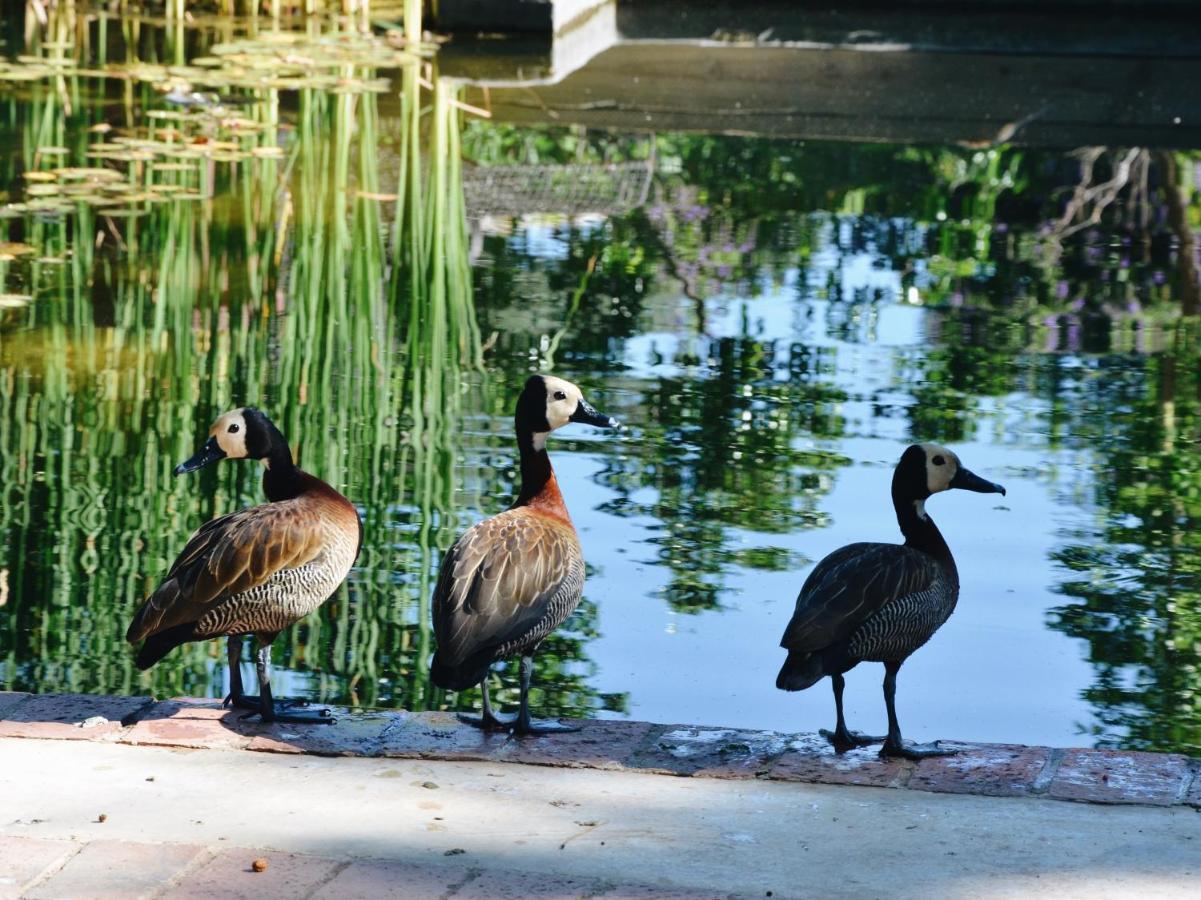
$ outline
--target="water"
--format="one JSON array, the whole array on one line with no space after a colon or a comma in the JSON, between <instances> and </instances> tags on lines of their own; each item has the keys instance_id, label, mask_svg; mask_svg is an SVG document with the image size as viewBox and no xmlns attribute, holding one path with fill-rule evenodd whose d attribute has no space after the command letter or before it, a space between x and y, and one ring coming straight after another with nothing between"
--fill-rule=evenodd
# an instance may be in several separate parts
<instances>
[{"instance_id":1,"label":"water","mask_svg":"<svg viewBox=\"0 0 1201 900\"><path fill-rule=\"evenodd\" d=\"M209 517L261 499L257 466L226 464L177 480L170 468L193 452L216 413L249 402L266 409L290 439L301 463L353 498L366 521L365 549L345 589L277 642L278 691L339 703L420 708L473 705L428 686L428 600L440 555L466 525L506 507L516 488L510 411L526 374L547 369L577 381L594 405L629 425L618 436L574 425L551 438L553 458L590 565L584 603L539 656L534 701L543 712L802 731L833 724L825 683L799 695L775 691L779 638L810 565L847 541L898 539L888 493L891 468L909 441L947 442L973 470L1008 487L1008 497L953 493L929 503L957 558L964 589L955 616L901 671L898 707L908 737L1201 751L1199 565L1201 393L1196 328L1178 316L1188 290L1171 205L1197 221L1196 152L1139 151L1150 188L1122 194L1099 224L1057 238L1054 225L1080 159L1061 151L807 142L690 134L616 135L557 125L518 127L456 113L454 83L421 87L412 68L394 72L386 93L334 93L319 86L244 91L257 101L237 111L253 128L173 107L148 86L95 88L85 77L2 88L0 178L12 201L0 239L27 245L0 253L5 303L0 315L0 682L6 690L222 695L229 684L222 645L191 644L143 675L122 637L130 616L195 528ZM126 191L30 194L28 171L103 165L122 173ZM847 718L859 730L882 730L881 666L867 664L848 675ZM157 122L181 130L140 160L88 151ZM145 200L150 182L198 199ZM505 702L515 699L516 666L503 671ZM189 59L215 38L202 30L187 44ZM1124 147L1100 156L1102 170L1127 156ZM1182 188L1164 187L1169 165Z\"/></svg>"}]
</instances>

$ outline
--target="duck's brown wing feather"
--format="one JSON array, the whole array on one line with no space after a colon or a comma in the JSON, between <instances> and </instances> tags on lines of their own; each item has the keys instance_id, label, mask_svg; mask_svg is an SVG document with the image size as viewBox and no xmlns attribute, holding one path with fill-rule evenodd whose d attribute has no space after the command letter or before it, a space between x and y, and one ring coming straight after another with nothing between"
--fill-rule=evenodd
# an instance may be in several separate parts
<instances>
[{"instance_id":1,"label":"duck's brown wing feather","mask_svg":"<svg viewBox=\"0 0 1201 900\"><path fill-rule=\"evenodd\" d=\"M258 586L282 570L297 567L313 559L322 551L326 537L319 519L307 514L304 502L299 499L256 506L210 520L191 537L162 583L140 608L127 631L127 639L133 644L165 629L197 621L228 598Z\"/></svg>"},{"instance_id":2,"label":"duck's brown wing feather","mask_svg":"<svg viewBox=\"0 0 1201 900\"><path fill-rule=\"evenodd\" d=\"M489 648L502 648L525 639L538 640L559 625L578 603L583 584L584 566L578 540L569 525L521 510L511 510L478 523L463 534L444 558L432 605L439 656L452 667Z\"/></svg>"},{"instance_id":3,"label":"duck's brown wing feather","mask_svg":"<svg viewBox=\"0 0 1201 900\"><path fill-rule=\"evenodd\" d=\"M874 543L855 543L843 547L827 556L816 566L802 586L793 616L781 640L781 646L790 650L808 652L821 650L850 637L861 624L886 605L899 599L925 590L943 574L937 561L929 555L902 545Z\"/></svg>"}]
</instances>

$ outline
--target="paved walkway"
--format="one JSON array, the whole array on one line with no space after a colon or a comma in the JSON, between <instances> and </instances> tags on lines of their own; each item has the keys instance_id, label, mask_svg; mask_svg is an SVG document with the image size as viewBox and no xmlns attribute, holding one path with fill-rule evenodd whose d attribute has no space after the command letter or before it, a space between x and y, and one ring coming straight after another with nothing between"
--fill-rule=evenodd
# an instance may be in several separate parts
<instances>
[{"instance_id":1,"label":"paved walkway","mask_svg":"<svg viewBox=\"0 0 1201 900\"><path fill-rule=\"evenodd\" d=\"M1194 896L1201 869L1201 786L1194 784L1196 761L1178 756L969 746L957 757L914 764L880 761L868 750L836 758L811 737L628 723L586 723L580 734L523 740L481 735L440 714L348 715L333 727L302 729L242 723L209 701L0 695L0 897L550 897L1065 896Z\"/></svg>"}]
</instances>

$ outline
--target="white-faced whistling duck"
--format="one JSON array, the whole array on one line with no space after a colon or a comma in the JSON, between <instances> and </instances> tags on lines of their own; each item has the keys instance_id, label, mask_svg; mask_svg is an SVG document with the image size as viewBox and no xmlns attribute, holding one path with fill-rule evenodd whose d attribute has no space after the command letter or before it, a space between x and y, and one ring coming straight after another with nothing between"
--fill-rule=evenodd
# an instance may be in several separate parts
<instances>
[{"instance_id":1,"label":"white-faced whistling duck","mask_svg":"<svg viewBox=\"0 0 1201 900\"><path fill-rule=\"evenodd\" d=\"M303 704L272 700L269 676L270 646L280 631L317 609L342 583L357 556L363 534L356 507L329 485L295 466L285 437L263 413L249 406L219 416L199 452L173 470L176 475L193 471L225 458L262 460L266 467L263 484L268 503L218 517L204 524L190 539L155 593L144 602L128 628L127 641L144 642L135 660L140 669L148 668L182 643L227 635L231 687L225 703L259 712L262 721L331 722L330 711L299 709ZM256 660L260 696L246 696L243 691L240 664L244 636L252 634L259 640Z\"/></svg>"},{"instance_id":2,"label":"white-faced whistling duck","mask_svg":"<svg viewBox=\"0 0 1201 900\"><path fill-rule=\"evenodd\" d=\"M908 656L925 644L954 611L959 592L959 578L951 552L924 505L931 495L954 487L982 493L1005 493L1003 486L984 480L963 467L954 453L933 443L908 446L894 472L891 496L905 544L853 543L830 553L814 568L801 589L794 613L780 643L789 653L775 684L786 692L806 689L828 674L832 679L837 718L834 732L822 731L838 752L884 740L881 755L915 758L949 752L934 745L919 745L903 742L895 710L895 683L898 670ZM863 736L847 730L843 714L844 673L862 661L883 662L886 673L883 687L890 729L886 738Z\"/></svg>"},{"instance_id":3,"label":"white-faced whistling duck","mask_svg":"<svg viewBox=\"0 0 1201 900\"><path fill-rule=\"evenodd\" d=\"M432 682L445 689L460 690L482 683L482 716L460 716L463 721L485 728L506 727L520 734L576 730L557 722L531 722L528 697L534 654L540 643L570 615L580 600L586 570L581 548L546 451L548 433L571 422L611 428L619 423L588 405L575 385L553 376L533 376L527 380L516 406L515 427L521 467L521 491L510 509L478 523L462 534L443 560L431 607L437 646L431 669ZM515 717L496 714L490 704L487 678L493 662L520 655L520 711Z\"/></svg>"}]
</instances>

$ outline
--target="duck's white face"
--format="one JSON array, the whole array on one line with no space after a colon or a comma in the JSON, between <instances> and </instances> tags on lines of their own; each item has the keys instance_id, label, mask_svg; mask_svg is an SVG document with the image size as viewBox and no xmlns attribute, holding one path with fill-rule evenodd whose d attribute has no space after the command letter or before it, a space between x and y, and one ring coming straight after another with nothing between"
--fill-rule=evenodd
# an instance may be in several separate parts
<instances>
[{"instance_id":1,"label":"duck's white face","mask_svg":"<svg viewBox=\"0 0 1201 900\"><path fill-rule=\"evenodd\" d=\"M546 388L546 420L552 430L562 427L570 422L583 398L580 389L572 383L563 379L548 375L543 377Z\"/></svg>"},{"instance_id":2,"label":"duck's white face","mask_svg":"<svg viewBox=\"0 0 1201 900\"><path fill-rule=\"evenodd\" d=\"M920 444L926 456L927 489L930 495L950 489L952 481L960 468L960 463L956 454L943 446L931 443Z\"/></svg>"},{"instance_id":3,"label":"duck's white face","mask_svg":"<svg viewBox=\"0 0 1201 900\"><path fill-rule=\"evenodd\" d=\"M244 409L237 409L225 413L216 420L210 430L209 434L216 442L227 458L234 459L246 458L248 453L246 441L247 425L244 414Z\"/></svg>"}]
</instances>

